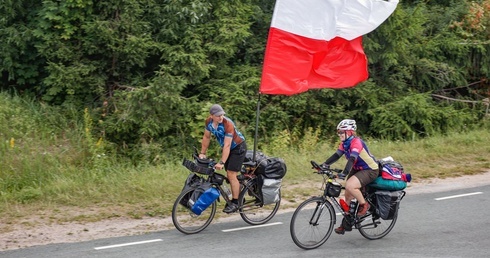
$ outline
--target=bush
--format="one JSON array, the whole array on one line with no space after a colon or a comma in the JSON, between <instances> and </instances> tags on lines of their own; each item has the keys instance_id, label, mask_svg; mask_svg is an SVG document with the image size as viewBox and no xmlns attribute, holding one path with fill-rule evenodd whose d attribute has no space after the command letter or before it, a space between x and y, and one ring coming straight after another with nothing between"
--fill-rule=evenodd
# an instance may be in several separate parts
<instances>
[{"instance_id":1,"label":"bush","mask_svg":"<svg viewBox=\"0 0 490 258\"><path fill-rule=\"evenodd\" d=\"M387 139L409 139L419 137L433 136L437 134L445 134L452 131L458 131L467 129L467 125L473 124L477 117L471 112L465 112L465 110L457 110L451 106L446 106L433 102L428 94L416 94L404 97L397 101L382 105L368 111L368 113L372 118L369 129L369 134L375 137Z\"/></svg>"}]
</instances>

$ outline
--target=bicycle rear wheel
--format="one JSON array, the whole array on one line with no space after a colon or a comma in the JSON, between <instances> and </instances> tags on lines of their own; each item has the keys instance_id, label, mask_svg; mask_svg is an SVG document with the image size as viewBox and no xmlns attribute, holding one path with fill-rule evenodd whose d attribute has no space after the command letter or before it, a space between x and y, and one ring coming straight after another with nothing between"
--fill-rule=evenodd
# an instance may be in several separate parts
<instances>
[{"instance_id":1,"label":"bicycle rear wheel","mask_svg":"<svg viewBox=\"0 0 490 258\"><path fill-rule=\"evenodd\" d=\"M361 235L366 238L370 240L374 240L382 238L388 234L393 228L397 220L398 214L398 209L391 220L385 220L381 218L375 213L371 215L366 217L364 220L357 224L358 229Z\"/></svg>"},{"instance_id":2,"label":"bicycle rear wheel","mask_svg":"<svg viewBox=\"0 0 490 258\"><path fill-rule=\"evenodd\" d=\"M252 225L258 225L263 224L267 222L274 217L278 210L280 206L280 199L278 202L264 205L262 195L261 196L257 177L247 182L241 190L238 198L239 202L240 210L239 208L240 215L245 222ZM279 197L280 195L280 189L279 191Z\"/></svg>"},{"instance_id":3,"label":"bicycle rear wheel","mask_svg":"<svg viewBox=\"0 0 490 258\"><path fill-rule=\"evenodd\" d=\"M199 215L194 214L188 206L187 208L187 201L192 194L195 189L189 189L189 190L182 192L177 198L173 206L172 213L172 220L175 227L181 232L185 234L193 234L201 232L203 230L210 224L214 217L216 212L216 201L214 202L205 210Z\"/></svg>"},{"instance_id":4,"label":"bicycle rear wheel","mask_svg":"<svg viewBox=\"0 0 490 258\"><path fill-rule=\"evenodd\" d=\"M316 248L324 244L330 236L333 230L336 220L334 208L331 203L321 197L312 197L299 205L293 215L290 224L290 232L293 242L299 247L307 250Z\"/></svg>"}]
</instances>

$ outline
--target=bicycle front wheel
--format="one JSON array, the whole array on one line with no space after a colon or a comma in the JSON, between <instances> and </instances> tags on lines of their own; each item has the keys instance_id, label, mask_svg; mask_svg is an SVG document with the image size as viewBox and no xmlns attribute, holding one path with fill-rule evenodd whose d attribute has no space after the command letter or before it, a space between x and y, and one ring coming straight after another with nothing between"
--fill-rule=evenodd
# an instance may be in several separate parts
<instances>
[{"instance_id":1,"label":"bicycle front wheel","mask_svg":"<svg viewBox=\"0 0 490 258\"><path fill-rule=\"evenodd\" d=\"M269 221L277 212L280 206L280 201L270 204L266 204L264 205L257 178L254 178L245 184L241 191L239 195L239 202L240 210L239 208L240 215L245 222L252 225L258 225L263 224ZM280 189L279 191L279 197L280 195Z\"/></svg>"},{"instance_id":2,"label":"bicycle front wheel","mask_svg":"<svg viewBox=\"0 0 490 258\"><path fill-rule=\"evenodd\" d=\"M292 239L297 246L307 250L316 248L324 244L330 236L333 230L336 220L334 208L331 203L321 197L312 197L299 205L292 217L290 225L290 232Z\"/></svg>"},{"instance_id":3,"label":"bicycle front wheel","mask_svg":"<svg viewBox=\"0 0 490 258\"><path fill-rule=\"evenodd\" d=\"M201 232L203 230L210 224L214 217L216 212L216 201L214 202L205 210L199 215L195 214L191 210L187 205L187 202L195 189L190 189L181 193L176 200L173 206L172 213L172 220L175 227L181 232L185 234L193 234Z\"/></svg>"},{"instance_id":4,"label":"bicycle front wheel","mask_svg":"<svg viewBox=\"0 0 490 258\"><path fill-rule=\"evenodd\" d=\"M392 219L388 220L381 219L375 212L371 216L367 216L364 220L357 224L358 229L361 235L366 238L370 240L374 240L382 238L388 234L393 228L397 220L398 214L398 207Z\"/></svg>"}]
</instances>

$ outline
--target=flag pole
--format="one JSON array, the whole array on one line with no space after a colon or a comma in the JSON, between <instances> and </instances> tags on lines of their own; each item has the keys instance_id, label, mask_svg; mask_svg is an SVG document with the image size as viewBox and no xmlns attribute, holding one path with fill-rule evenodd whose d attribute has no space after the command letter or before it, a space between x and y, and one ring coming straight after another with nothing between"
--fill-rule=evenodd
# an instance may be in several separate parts
<instances>
[{"instance_id":1,"label":"flag pole","mask_svg":"<svg viewBox=\"0 0 490 258\"><path fill-rule=\"evenodd\" d=\"M259 93L257 104L256 115L256 119L255 132L254 141L253 158L252 160L255 164L256 158L257 147L258 137L258 126L259 122L260 106L260 98L261 94Z\"/></svg>"}]
</instances>

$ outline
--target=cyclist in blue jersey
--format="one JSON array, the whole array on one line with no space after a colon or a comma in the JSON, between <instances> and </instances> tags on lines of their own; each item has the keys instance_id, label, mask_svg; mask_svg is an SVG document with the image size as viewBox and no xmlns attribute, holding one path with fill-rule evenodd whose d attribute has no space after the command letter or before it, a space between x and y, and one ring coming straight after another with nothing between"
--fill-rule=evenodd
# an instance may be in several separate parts
<instances>
[{"instance_id":1,"label":"cyclist in blue jersey","mask_svg":"<svg viewBox=\"0 0 490 258\"><path fill-rule=\"evenodd\" d=\"M337 133L341 140L341 142L336 152L321 165L325 166L329 166L338 160L341 156L346 155L347 163L342 174L346 175L345 194L345 201L349 204L351 200L355 198L359 203L358 215L361 216L366 214L370 207L364 198L360 189L375 180L379 174L379 169L378 164L374 156L369 151L365 142L355 135L357 127L355 120L349 119L344 119L337 125ZM348 225L344 219L341 226L334 231L339 234L343 234L347 231L351 231L351 225Z\"/></svg>"},{"instance_id":2,"label":"cyclist in blue jersey","mask_svg":"<svg viewBox=\"0 0 490 258\"><path fill-rule=\"evenodd\" d=\"M239 182L237 178L237 174L241 169L246 153L247 148L244 136L237 129L234 123L230 118L226 117L223 108L218 104L213 104L210 109L210 115L205 122L205 129L202 141L201 151L198 158L206 158L206 152L210 143L211 135L214 135L222 148L221 160L215 165L215 169L220 170L225 168L227 173L227 177L229 181L232 194L232 200L231 204L227 204L222 212L231 213L238 210L238 198L240 187Z\"/></svg>"}]
</instances>

